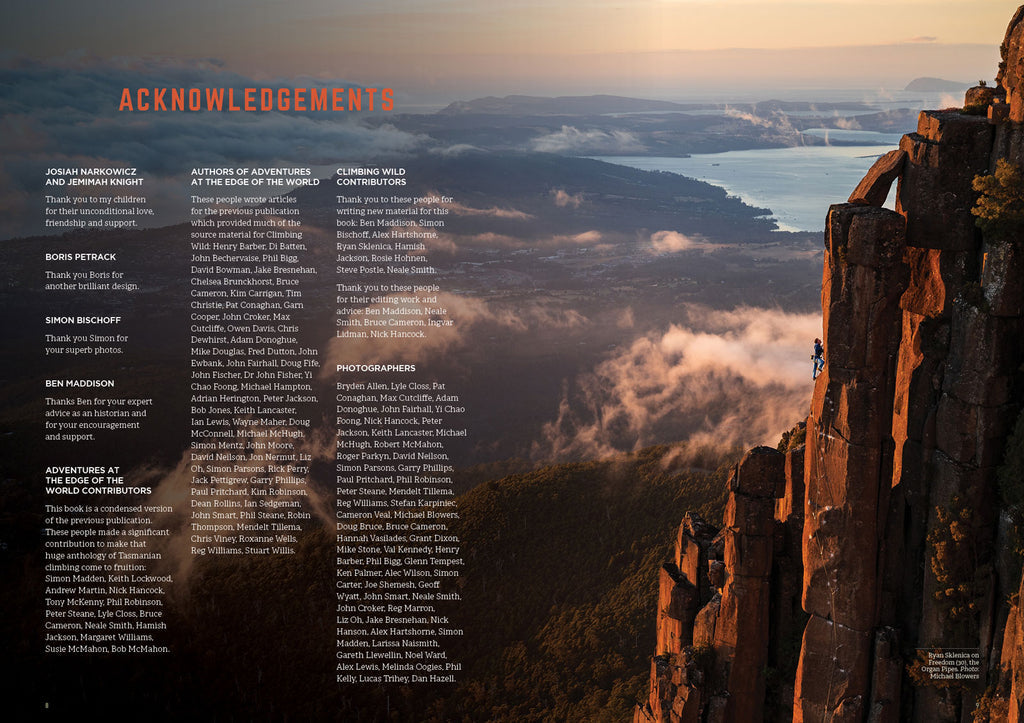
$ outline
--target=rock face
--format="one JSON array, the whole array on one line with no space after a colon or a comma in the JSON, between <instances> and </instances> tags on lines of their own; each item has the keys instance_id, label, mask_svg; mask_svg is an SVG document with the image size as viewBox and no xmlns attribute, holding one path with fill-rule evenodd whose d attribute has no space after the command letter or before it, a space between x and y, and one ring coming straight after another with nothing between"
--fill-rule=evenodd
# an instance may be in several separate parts
<instances>
[{"instance_id":1,"label":"rock face","mask_svg":"<svg viewBox=\"0 0 1024 723\"><path fill-rule=\"evenodd\" d=\"M1003 55L1003 60L997 76L997 81L1001 87L1005 89L1007 103L1010 107L1010 120L1016 123L1024 122L1024 73L1024 5L1017 10L1008 27L1001 50Z\"/></svg>"},{"instance_id":2,"label":"rock face","mask_svg":"<svg viewBox=\"0 0 1024 723\"><path fill-rule=\"evenodd\" d=\"M888 505L892 461L891 422L901 321L900 299L908 278L901 254L905 246L904 219L900 214L880 208L844 205L830 208L826 232L827 244L822 298L825 315L825 338L829 354L826 370L815 386L805 449L806 494L803 534L803 609L811 616L804 634L796 680L795 720L863 720L869 703L870 652L879 618L880 581L876 573L883 520L878 511Z\"/></svg>"},{"instance_id":3,"label":"rock face","mask_svg":"<svg viewBox=\"0 0 1024 723\"><path fill-rule=\"evenodd\" d=\"M803 515L803 448L784 454L765 446L752 449L732 472L724 526L720 531L688 512L677 535L675 559L663 567L657 617L657 655L652 662L650 699L636 708L634 721L760 721L765 719L766 669L795 656L780 645L798 639L806 618L799 609L801 586L800 528ZM791 691L789 699L778 704L784 709L792 705ZM736 690L748 691L751 695L735 695ZM699 599L701 607L686 607ZM689 626L689 631L680 633L680 626Z\"/></svg>"},{"instance_id":4,"label":"rock face","mask_svg":"<svg viewBox=\"0 0 1024 723\"><path fill-rule=\"evenodd\" d=\"M996 482L1009 444L1024 445L1011 436L1024 404L1024 229L984 237L974 223L974 176L994 172L1000 159L1024 169L1024 6L1009 23L997 88L973 88L963 111L925 111L898 149L880 158L845 204L831 206L826 219L822 302L827 366L815 384L804 445L785 453L757 447L733 470L723 529L717 533L688 516L677 538L676 558L662 574L656 659L651 667L651 697L636 708L635 721L955 722L1024 720L1024 615L1020 614L1022 516ZM977 655L978 671L944 679L928 655ZM893 181L898 179L895 212L880 208Z\"/></svg>"}]
</instances>

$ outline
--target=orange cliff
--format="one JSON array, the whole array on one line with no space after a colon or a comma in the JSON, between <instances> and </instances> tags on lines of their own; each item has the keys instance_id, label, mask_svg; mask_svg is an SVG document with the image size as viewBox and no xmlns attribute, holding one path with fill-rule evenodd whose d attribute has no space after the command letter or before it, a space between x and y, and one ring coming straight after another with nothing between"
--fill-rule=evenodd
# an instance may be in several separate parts
<instances>
[{"instance_id":1,"label":"orange cliff","mask_svg":"<svg viewBox=\"0 0 1024 723\"><path fill-rule=\"evenodd\" d=\"M983 235L975 225L973 178L994 172L1001 159L1024 169L1024 6L1008 27L997 87L968 90L965 109L921 112L917 132L904 136L898 149L879 159L846 203L828 209L822 296L827 366L815 385L804 445L782 452L759 446L734 469L722 531L688 514L679 532L674 560L662 568L650 696L636 707L634 721L757 723L761 721L927 723L1024 720L1024 614L1020 614L1022 517L996 483L1009 446L1024 449L1024 440L1012 436L1024 402L1024 228ZM958 665L959 677L944 677L935 664L940 652ZM895 212L881 207L893 180L898 180ZM977 659L976 674L965 666Z\"/></svg>"}]
</instances>

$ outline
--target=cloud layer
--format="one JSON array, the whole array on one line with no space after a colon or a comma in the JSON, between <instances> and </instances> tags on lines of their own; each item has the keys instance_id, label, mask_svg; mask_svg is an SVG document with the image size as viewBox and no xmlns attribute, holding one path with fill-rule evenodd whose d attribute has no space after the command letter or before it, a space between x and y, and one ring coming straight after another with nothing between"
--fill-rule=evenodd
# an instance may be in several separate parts
<instances>
[{"instance_id":1,"label":"cloud layer","mask_svg":"<svg viewBox=\"0 0 1024 723\"><path fill-rule=\"evenodd\" d=\"M650 248L652 253L672 253L697 248L703 245L702 241L676 231L664 230L653 233L650 238L651 246Z\"/></svg>"},{"instance_id":2,"label":"cloud layer","mask_svg":"<svg viewBox=\"0 0 1024 723\"><path fill-rule=\"evenodd\" d=\"M424 316L405 315L400 318L431 318L453 322L451 326L429 327L424 338L344 338L332 337L328 342L320 377L327 379L332 378L337 364L368 363L385 358L413 362L443 359L472 343L485 329L524 332L530 329L569 329L586 325L589 321L585 316L572 309L559 308L540 302L518 306L514 309L496 305L476 297L445 292L436 293L436 301L403 304L403 308L419 308ZM379 318L379 314L366 314L366 309L382 309L382 304L374 304L349 314L349 319L361 319L371 316ZM343 327L355 331L364 331L370 327ZM433 309L445 309L445 313L427 313Z\"/></svg>"},{"instance_id":3,"label":"cloud layer","mask_svg":"<svg viewBox=\"0 0 1024 723\"><path fill-rule=\"evenodd\" d=\"M534 447L534 456L543 459L585 458L638 449L671 437L703 447L727 448L765 443L774 445L782 432L807 415L811 389L810 343L821 334L819 315L791 314L775 310L744 308L724 312L690 308L686 324L673 325L665 332L639 337L566 389L555 419L544 426L544 439Z\"/></svg>"},{"instance_id":4,"label":"cloud layer","mask_svg":"<svg viewBox=\"0 0 1024 723\"><path fill-rule=\"evenodd\" d=\"M615 130L608 132L595 129L581 130L573 126L563 125L559 131L546 134L533 139L530 144L532 150L553 153L593 154L622 153L639 153L645 150L644 144L631 132Z\"/></svg>"}]
</instances>

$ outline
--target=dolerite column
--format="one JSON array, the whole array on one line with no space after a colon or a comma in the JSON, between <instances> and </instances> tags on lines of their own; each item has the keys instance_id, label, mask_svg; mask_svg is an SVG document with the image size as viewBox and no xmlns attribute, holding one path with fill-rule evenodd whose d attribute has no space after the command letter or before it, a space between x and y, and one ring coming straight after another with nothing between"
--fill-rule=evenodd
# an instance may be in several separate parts
<instances>
[{"instance_id":1,"label":"dolerite column","mask_svg":"<svg viewBox=\"0 0 1024 723\"><path fill-rule=\"evenodd\" d=\"M803 608L811 616L804 633L795 687L794 721L863 721L870 694L870 659L878 617L877 556L891 476L892 455L891 416L896 356L901 334L900 297L906 286L904 217L889 210L868 206L834 205L828 213L822 300L827 365L815 388L805 450L806 491L803 548Z\"/></svg>"},{"instance_id":2,"label":"dolerite column","mask_svg":"<svg viewBox=\"0 0 1024 723\"><path fill-rule=\"evenodd\" d=\"M708 714L708 723L729 722L757 723L763 719L765 700L765 669L767 665L769 645L770 585L775 524L774 513L776 499L785 492L785 456L774 448L758 447L748 452L730 477L730 492L725 513L724 558L727 579L723 591L714 636L715 664L714 682L725 687L712 692Z\"/></svg>"},{"instance_id":3,"label":"dolerite column","mask_svg":"<svg viewBox=\"0 0 1024 723\"><path fill-rule=\"evenodd\" d=\"M986 118L947 111L925 111L920 114L917 132L904 136L899 146L908 153L897 196L897 210L907 218L906 256L910 277L903 299L903 337L899 355L892 432L896 444L883 575L883 623L898 628L904 647L970 647L979 643L948 615L951 606L935 598L939 588L931 567L936 546L928 541L930 532L949 534L949 523L938 516L937 508L952 514L951 504L965 505L971 499L971 543L958 552L951 544L951 560L984 552L991 536L991 487L982 468L993 466L997 446L984 440L1007 411L978 393L992 369L1001 323L988 324L979 283L983 254L981 238L971 211L977 195L972 188L973 177L988 170L993 143L993 127ZM913 721L959 721L957 695L931 686L916 686L903 692L913 696Z\"/></svg>"},{"instance_id":4,"label":"dolerite column","mask_svg":"<svg viewBox=\"0 0 1024 723\"><path fill-rule=\"evenodd\" d=\"M893 408L892 433L895 444L891 500L881 576L885 582L882 623L897 627L909 645L918 640L928 518L932 513L929 488L936 443L936 416L949 346L954 301L977 275L980 258L980 236L970 211L976 196L971 186L973 177L986 170L994 132L985 118L952 112L925 111L920 114L917 132L905 135L900 145L907 155L897 195L897 210L907 218L905 261L909 269L908 287L901 300L903 328Z\"/></svg>"}]
</instances>

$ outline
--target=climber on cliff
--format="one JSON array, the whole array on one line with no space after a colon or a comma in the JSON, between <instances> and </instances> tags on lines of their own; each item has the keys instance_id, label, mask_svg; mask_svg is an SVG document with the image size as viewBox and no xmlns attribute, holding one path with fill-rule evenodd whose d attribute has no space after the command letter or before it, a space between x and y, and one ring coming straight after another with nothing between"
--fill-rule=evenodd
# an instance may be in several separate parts
<instances>
[{"instance_id":1,"label":"climber on cliff","mask_svg":"<svg viewBox=\"0 0 1024 723\"><path fill-rule=\"evenodd\" d=\"M825 365L824 354L824 349L821 340L815 337L814 344L814 352L811 358L813 363L812 380L816 380L817 376L823 370Z\"/></svg>"}]
</instances>

